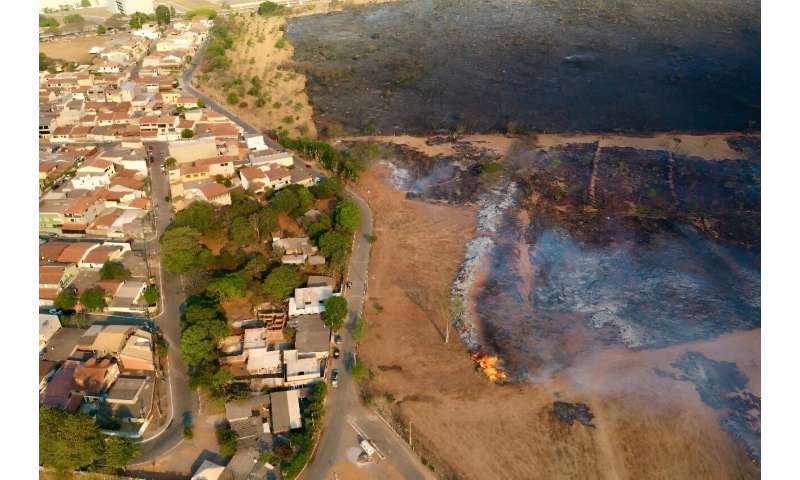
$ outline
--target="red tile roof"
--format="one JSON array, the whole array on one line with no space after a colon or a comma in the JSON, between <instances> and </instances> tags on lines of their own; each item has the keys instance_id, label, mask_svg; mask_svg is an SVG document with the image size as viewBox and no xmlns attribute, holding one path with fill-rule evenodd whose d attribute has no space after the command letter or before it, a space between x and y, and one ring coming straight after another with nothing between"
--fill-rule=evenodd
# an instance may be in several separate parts
<instances>
[{"instance_id":1,"label":"red tile roof","mask_svg":"<svg viewBox=\"0 0 800 480\"><path fill-rule=\"evenodd\" d=\"M98 244L85 242L76 242L69 245L64 249L58 259L59 262L66 263L78 263L90 249L94 248Z\"/></svg>"},{"instance_id":2,"label":"red tile roof","mask_svg":"<svg viewBox=\"0 0 800 480\"><path fill-rule=\"evenodd\" d=\"M229 192L228 188L220 184L216 183L212 183L199 188L200 190L208 201L218 197L225 195Z\"/></svg>"}]
</instances>

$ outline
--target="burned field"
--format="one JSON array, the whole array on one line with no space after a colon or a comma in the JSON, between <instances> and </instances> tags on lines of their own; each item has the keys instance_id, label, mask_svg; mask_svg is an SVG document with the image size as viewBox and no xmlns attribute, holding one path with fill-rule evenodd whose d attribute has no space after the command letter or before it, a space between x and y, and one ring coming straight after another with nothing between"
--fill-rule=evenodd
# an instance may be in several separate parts
<instances>
[{"instance_id":1,"label":"burned field","mask_svg":"<svg viewBox=\"0 0 800 480\"><path fill-rule=\"evenodd\" d=\"M747 389L747 379L739 370L735 363L727 362L720 362L710 359L699 353L690 351L683 354L671 364L672 368L680 372L679 374L657 369L655 374L680 381L686 381L693 384L702 401L711 408L722 412L721 423L743 446L752 460L760 462L761 453L760 426L761 398Z\"/></svg>"},{"instance_id":2,"label":"burned field","mask_svg":"<svg viewBox=\"0 0 800 480\"><path fill-rule=\"evenodd\" d=\"M536 131L728 131L760 128L760 5L754 0L695 2L664 0L605 2L575 0L544 2L486 0L478 3L453 0L426 0L382 5L291 19L287 33L295 48L294 67L308 75L308 87L319 126L336 121L352 132L423 133L439 130L498 131L525 129Z\"/></svg>"},{"instance_id":3,"label":"burned field","mask_svg":"<svg viewBox=\"0 0 800 480\"><path fill-rule=\"evenodd\" d=\"M576 356L604 346L623 345L631 349L655 348L715 337L731 331L756 329L760 326L760 164L758 160L710 160L662 151L600 146L596 143L572 144L545 150L522 144L507 158L500 160L490 151L453 139L455 155L430 157L412 149L394 145L388 158L394 171L393 183L413 199L478 204L479 237L468 245L465 266L454 292L470 300L472 317L462 322L461 333L470 348L499 355L511 378L518 380L567 368ZM738 138L734 140L758 152L758 140Z\"/></svg>"}]
</instances>

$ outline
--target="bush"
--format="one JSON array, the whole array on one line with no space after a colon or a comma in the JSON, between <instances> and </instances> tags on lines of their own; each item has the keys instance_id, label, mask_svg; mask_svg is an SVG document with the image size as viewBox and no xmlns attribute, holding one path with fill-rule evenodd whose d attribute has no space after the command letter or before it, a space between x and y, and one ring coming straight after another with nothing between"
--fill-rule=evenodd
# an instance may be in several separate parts
<instances>
[{"instance_id":1,"label":"bush","mask_svg":"<svg viewBox=\"0 0 800 480\"><path fill-rule=\"evenodd\" d=\"M228 94L227 99L226 99L228 104L233 105L239 103L239 97L236 93L232 92Z\"/></svg>"},{"instance_id":2,"label":"bush","mask_svg":"<svg viewBox=\"0 0 800 480\"><path fill-rule=\"evenodd\" d=\"M186 439L191 440L193 437L193 429L191 425L186 425L184 428L183 433L183 437Z\"/></svg>"},{"instance_id":3,"label":"bush","mask_svg":"<svg viewBox=\"0 0 800 480\"><path fill-rule=\"evenodd\" d=\"M362 341L366 333L366 323L363 316L359 316L353 326L352 333L353 338L358 344Z\"/></svg>"},{"instance_id":4,"label":"bush","mask_svg":"<svg viewBox=\"0 0 800 480\"><path fill-rule=\"evenodd\" d=\"M265 1L260 3L258 8L257 13L262 16L270 16L278 14L283 11L283 7L277 4L270 1Z\"/></svg>"},{"instance_id":5,"label":"bush","mask_svg":"<svg viewBox=\"0 0 800 480\"><path fill-rule=\"evenodd\" d=\"M238 434L227 427L221 426L216 429L216 436L220 449L220 454L226 457L233 457L236 452Z\"/></svg>"},{"instance_id":6,"label":"bush","mask_svg":"<svg viewBox=\"0 0 800 480\"><path fill-rule=\"evenodd\" d=\"M490 163L480 164L480 175L490 175L498 172L502 170L502 165L496 162L488 162Z\"/></svg>"},{"instance_id":7,"label":"bush","mask_svg":"<svg viewBox=\"0 0 800 480\"><path fill-rule=\"evenodd\" d=\"M357 360L349 369L351 375L356 382L361 383L370 378L372 374L370 370L363 361Z\"/></svg>"},{"instance_id":8,"label":"bush","mask_svg":"<svg viewBox=\"0 0 800 480\"><path fill-rule=\"evenodd\" d=\"M189 139L193 137L195 135L194 134L193 130L186 128L181 131L181 137L185 139Z\"/></svg>"},{"instance_id":9,"label":"bush","mask_svg":"<svg viewBox=\"0 0 800 480\"><path fill-rule=\"evenodd\" d=\"M275 48L279 49L283 49L285 46L285 37L282 37L276 42L275 47Z\"/></svg>"}]
</instances>

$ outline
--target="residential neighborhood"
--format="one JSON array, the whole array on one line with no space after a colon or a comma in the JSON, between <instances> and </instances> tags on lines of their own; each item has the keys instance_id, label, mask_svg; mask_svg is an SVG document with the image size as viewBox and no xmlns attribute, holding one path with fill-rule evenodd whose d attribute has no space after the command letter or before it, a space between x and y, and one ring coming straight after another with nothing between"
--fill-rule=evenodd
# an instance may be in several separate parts
<instances>
[{"instance_id":1,"label":"residential neighborhood","mask_svg":"<svg viewBox=\"0 0 800 480\"><path fill-rule=\"evenodd\" d=\"M91 63L41 70L39 83L39 404L48 422L67 414L89 419L107 444L128 449L126 463L161 460L194 463L194 458L175 458L170 449L192 440L209 412L181 410L193 395L219 409L212 447L221 455L193 466L191 478L292 478L304 468L321 429L326 390L337 385L341 330L348 312L346 296L349 251L359 224L359 209L345 197L342 179L325 175L272 138L209 106L185 84L185 73L206 43L214 22L201 16L164 23L148 22L106 41L101 35L90 49Z\"/></svg>"}]
</instances>

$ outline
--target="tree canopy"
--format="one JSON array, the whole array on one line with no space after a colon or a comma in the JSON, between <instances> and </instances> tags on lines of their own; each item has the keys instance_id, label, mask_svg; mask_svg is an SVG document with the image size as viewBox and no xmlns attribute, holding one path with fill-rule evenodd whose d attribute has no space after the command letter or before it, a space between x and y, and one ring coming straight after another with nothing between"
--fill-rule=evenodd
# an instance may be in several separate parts
<instances>
[{"instance_id":1,"label":"tree canopy","mask_svg":"<svg viewBox=\"0 0 800 480\"><path fill-rule=\"evenodd\" d=\"M105 34L107 31L106 27L102 25L98 25L96 31L97 34L100 35Z\"/></svg>"},{"instance_id":2,"label":"tree canopy","mask_svg":"<svg viewBox=\"0 0 800 480\"><path fill-rule=\"evenodd\" d=\"M241 298L245 296L247 287L247 283L244 277L239 272L235 272L222 275L212 280L207 287L207 292L211 295L222 300L223 299Z\"/></svg>"},{"instance_id":3,"label":"tree canopy","mask_svg":"<svg viewBox=\"0 0 800 480\"><path fill-rule=\"evenodd\" d=\"M320 253L327 258L341 258L346 255L350 247L350 237L342 232L336 231L329 231L321 236L318 243L319 245Z\"/></svg>"},{"instance_id":4,"label":"tree canopy","mask_svg":"<svg viewBox=\"0 0 800 480\"><path fill-rule=\"evenodd\" d=\"M260 280L265 272L269 269L271 263L263 254L258 254L250 259L244 267L241 273L246 280Z\"/></svg>"},{"instance_id":5,"label":"tree canopy","mask_svg":"<svg viewBox=\"0 0 800 480\"><path fill-rule=\"evenodd\" d=\"M198 270L207 266L213 259L213 255L200 242L201 235L198 231L190 227L179 227L168 230L164 235L161 241L161 251L165 269L172 273L184 273Z\"/></svg>"},{"instance_id":6,"label":"tree canopy","mask_svg":"<svg viewBox=\"0 0 800 480\"><path fill-rule=\"evenodd\" d=\"M338 227L348 231L354 231L360 224L361 219L360 216L360 212L357 206L352 201L343 201L338 204L335 211L335 222Z\"/></svg>"},{"instance_id":7,"label":"tree canopy","mask_svg":"<svg viewBox=\"0 0 800 480\"><path fill-rule=\"evenodd\" d=\"M269 16L274 15L282 11L282 7L274 2L269 1L265 1L260 3L258 9L258 14L264 16Z\"/></svg>"},{"instance_id":8,"label":"tree canopy","mask_svg":"<svg viewBox=\"0 0 800 480\"><path fill-rule=\"evenodd\" d=\"M194 135L194 131L188 128L184 128L181 132L181 138L187 139L191 139Z\"/></svg>"},{"instance_id":9,"label":"tree canopy","mask_svg":"<svg viewBox=\"0 0 800 480\"><path fill-rule=\"evenodd\" d=\"M195 366L212 362L217 358L216 346L218 341L229 333L228 327L219 305L212 299L201 297L195 297L187 301L187 306L181 320L182 333L181 338L181 357L188 365Z\"/></svg>"},{"instance_id":10,"label":"tree canopy","mask_svg":"<svg viewBox=\"0 0 800 480\"><path fill-rule=\"evenodd\" d=\"M39 14L39 27L41 28L58 27L59 23L55 18Z\"/></svg>"},{"instance_id":11,"label":"tree canopy","mask_svg":"<svg viewBox=\"0 0 800 480\"><path fill-rule=\"evenodd\" d=\"M171 12L169 8L165 5L158 5L155 10L155 14L156 20L159 25L169 25L171 18Z\"/></svg>"},{"instance_id":12,"label":"tree canopy","mask_svg":"<svg viewBox=\"0 0 800 480\"><path fill-rule=\"evenodd\" d=\"M288 297L292 292L296 288L302 284L303 278L301 274L291 267L286 265L282 265L273 269L267 276L263 284L263 291L275 300L282 300Z\"/></svg>"},{"instance_id":13,"label":"tree canopy","mask_svg":"<svg viewBox=\"0 0 800 480\"><path fill-rule=\"evenodd\" d=\"M105 295L105 291L98 287L97 287L83 291L79 297L81 305L88 311L102 311L106 306Z\"/></svg>"},{"instance_id":14,"label":"tree canopy","mask_svg":"<svg viewBox=\"0 0 800 480\"><path fill-rule=\"evenodd\" d=\"M247 219L243 217L237 217L230 226L229 235L231 240L237 245L242 246L252 243L255 239L255 232L253 227Z\"/></svg>"},{"instance_id":15,"label":"tree canopy","mask_svg":"<svg viewBox=\"0 0 800 480\"><path fill-rule=\"evenodd\" d=\"M334 176L323 178L318 184L310 188L313 194L318 198L328 198L338 195L343 189L343 182L339 177Z\"/></svg>"},{"instance_id":16,"label":"tree canopy","mask_svg":"<svg viewBox=\"0 0 800 480\"><path fill-rule=\"evenodd\" d=\"M100 278L103 280L126 280L131 277L131 273L121 262L115 261L107 261L99 271Z\"/></svg>"},{"instance_id":17,"label":"tree canopy","mask_svg":"<svg viewBox=\"0 0 800 480\"><path fill-rule=\"evenodd\" d=\"M145 301L148 305L155 305L160 299L160 293L158 287L154 285L148 285L143 292L143 297Z\"/></svg>"},{"instance_id":18,"label":"tree canopy","mask_svg":"<svg viewBox=\"0 0 800 480\"><path fill-rule=\"evenodd\" d=\"M324 301L325 310L322 315L323 322L334 332L342 329L347 312L348 304L345 298L338 296L333 296Z\"/></svg>"},{"instance_id":19,"label":"tree canopy","mask_svg":"<svg viewBox=\"0 0 800 480\"><path fill-rule=\"evenodd\" d=\"M107 437L102 434L91 416L81 413L70 413L54 407L42 407L39 411L39 463L44 466L53 468L61 472L71 471L101 463L114 468L122 468L138 455L139 451L138 445L127 439L119 437Z\"/></svg>"},{"instance_id":20,"label":"tree canopy","mask_svg":"<svg viewBox=\"0 0 800 480\"><path fill-rule=\"evenodd\" d=\"M205 235L220 229L218 218L215 207L208 202L202 201L194 201L187 207L176 213L173 224L177 227L190 227L202 234Z\"/></svg>"},{"instance_id":21,"label":"tree canopy","mask_svg":"<svg viewBox=\"0 0 800 480\"><path fill-rule=\"evenodd\" d=\"M54 307L64 310L72 310L77 303L78 299L76 294L70 289L63 289L57 296L54 301Z\"/></svg>"},{"instance_id":22,"label":"tree canopy","mask_svg":"<svg viewBox=\"0 0 800 480\"><path fill-rule=\"evenodd\" d=\"M270 201L270 206L279 212L290 212L299 207L300 203L296 193L293 190L286 188L275 194Z\"/></svg>"}]
</instances>

